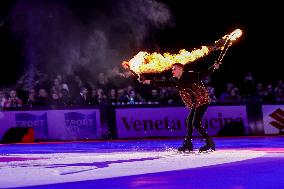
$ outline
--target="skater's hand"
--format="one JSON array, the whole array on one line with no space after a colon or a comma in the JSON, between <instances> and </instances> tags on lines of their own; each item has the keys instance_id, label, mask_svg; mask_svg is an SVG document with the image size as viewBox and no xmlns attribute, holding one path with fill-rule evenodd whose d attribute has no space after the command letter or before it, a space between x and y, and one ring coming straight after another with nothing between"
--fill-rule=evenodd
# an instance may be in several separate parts
<instances>
[{"instance_id":1,"label":"skater's hand","mask_svg":"<svg viewBox=\"0 0 284 189\"><path fill-rule=\"evenodd\" d=\"M144 79L143 84L150 84L151 82L151 80L145 80Z\"/></svg>"},{"instance_id":2,"label":"skater's hand","mask_svg":"<svg viewBox=\"0 0 284 189\"><path fill-rule=\"evenodd\" d=\"M216 63L215 62L213 66L214 68L215 69L219 69L221 62L217 62Z\"/></svg>"}]
</instances>

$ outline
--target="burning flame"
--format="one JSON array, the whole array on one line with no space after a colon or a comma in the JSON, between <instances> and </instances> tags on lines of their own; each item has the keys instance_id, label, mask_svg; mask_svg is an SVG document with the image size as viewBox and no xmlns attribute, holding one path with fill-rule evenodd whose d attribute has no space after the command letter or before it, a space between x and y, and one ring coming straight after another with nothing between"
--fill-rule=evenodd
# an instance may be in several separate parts
<instances>
[{"instance_id":1,"label":"burning flame","mask_svg":"<svg viewBox=\"0 0 284 189\"><path fill-rule=\"evenodd\" d=\"M194 61L199 58L206 56L212 49L212 48L205 46L203 46L199 49L195 49L190 52L185 50L185 49L180 50L178 54L173 54L167 53L161 54L156 52L152 53L141 51L130 60L128 61L123 61L122 65L125 69L129 69L133 71L137 74L146 73L159 73L167 70L171 68L174 63L180 63L185 65L186 64ZM242 32L239 28L228 35L222 36L223 42L221 45L217 43L221 40L215 41L215 44L220 46L220 49L224 48L224 45L228 42L229 42L229 46L232 45L232 42L239 38L242 34Z\"/></svg>"},{"instance_id":2,"label":"burning flame","mask_svg":"<svg viewBox=\"0 0 284 189\"><path fill-rule=\"evenodd\" d=\"M242 34L242 30L238 29L235 30L231 33L228 35L223 36L222 39L226 40L225 44L228 42L228 46L231 46L233 42L237 40ZM220 49L223 49L225 45L224 46Z\"/></svg>"},{"instance_id":3,"label":"burning flame","mask_svg":"<svg viewBox=\"0 0 284 189\"><path fill-rule=\"evenodd\" d=\"M185 64L189 62L192 62L197 59L204 56L209 53L209 48L205 46L203 46L199 49L194 50L190 52L189 52L184 49L180 50L179 54L175 54L165 53L163 55L155 52L150 54L150 53L145 52L141 51L136 55L129 61L124 61L122 64L124 68L128 68L132 70L136 73L138 74L145 73L156 73L161 72L167 70L171 68L172 64L179 62L180 63Z\"/></svg>"},{"instance_id":4,"label":"burning flame","mask_svg":"<svg viewBox=\"0 0 284 189\"><path fill-rule=\"evenodd\" d=\"M234 41L238 39L242 34L242 30L238 29L236 29L236 30L232 32L229 36L229 39L232 41Z\"/></svg>"}]
</instances>

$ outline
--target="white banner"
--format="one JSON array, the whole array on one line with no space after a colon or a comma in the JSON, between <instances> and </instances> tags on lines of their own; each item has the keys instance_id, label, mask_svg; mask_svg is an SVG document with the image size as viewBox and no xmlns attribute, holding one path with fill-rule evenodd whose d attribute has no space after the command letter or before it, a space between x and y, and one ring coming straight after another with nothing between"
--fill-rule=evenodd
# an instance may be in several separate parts
<instances>
[{"instance_id":1,"label":"white banner","mask_svg":"<svg viewBox=\"0 0 284 189\"><path fill-rule=\"evenodd\" d=\"M99 109L75 109L73 110L53 110L31 111L8 111L0 112L0 139L4 135L7 130L12 127L32 127L35 132L35 139L42 140L46 140L50 139L55 140L73 140L96 139L101 139L101 134L100 113Z\"/></svg>"},{"instance_id":2,"label":"white banner","mask_svg":"<svg viewBox=\"0 0 284 189\"><path fill-rule=\"evenodd\" d=\"M162 108L134 108L116 109L116 114L117 134L118 138L132 138L162 136L167 137L182 137L186 135L186 126L185 121L189 111L186 107L164 107ZM231 122L242 122L247 132L248 123L247 120L246 106L209 106L209 107L203 119L203 125L206 129L209 135L214 136L225 125ZM194 136L198 136L200 134L194 129Z\"/></svg>"},{"instance_id":3,"label":"white banner","mask_svg":"<svg viewBox=\"0 0 284 189\"><path fill-rule=\"evenodd\" d=\"M283 130L284 132L284 105L263 105L262 107L263 117L264 133L267 134L279 134L279 131Z\"/></svg>"}]
</instances>

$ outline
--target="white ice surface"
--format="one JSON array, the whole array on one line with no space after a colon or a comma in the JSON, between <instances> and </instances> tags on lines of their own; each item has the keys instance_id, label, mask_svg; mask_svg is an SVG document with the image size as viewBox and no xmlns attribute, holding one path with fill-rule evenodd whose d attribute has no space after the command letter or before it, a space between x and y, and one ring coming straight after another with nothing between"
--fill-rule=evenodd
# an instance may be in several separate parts
<instances>
[{"instance_id":1,"label":"white ice surface","mask_svg":"<svg viewBox=\"0 0 284 189\"><path fill-rule=\"evenodd\" d=\"M264 156L266 153L261 151L243 150L221 150L210 153L178 153L177 151L170 151L156 152L123 152L101 153L67 153L45 154L26 154L0 155L1 157L46 158L46 159L6 162L0 162L0 188L5 188L25 186L30 186L50 184L70 182L92 180L117 177L143 174L186 169L208 166L241 161Z\"/></svg>"}]
</instances>

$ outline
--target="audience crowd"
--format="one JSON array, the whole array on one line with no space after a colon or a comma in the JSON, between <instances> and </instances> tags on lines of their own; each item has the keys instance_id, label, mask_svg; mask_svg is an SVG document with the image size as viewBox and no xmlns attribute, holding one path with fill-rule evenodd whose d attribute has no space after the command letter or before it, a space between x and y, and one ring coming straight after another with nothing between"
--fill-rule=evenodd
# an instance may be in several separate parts
<instances>
[{"instance_id":1,"label":"audience crowd","mask_svg":"<svg viewBox=\"0 0 284 189\"><path fill-rule=\"evenodd\" d=\"M79 75L65 76L61 74L57 74L51 76L38 71L32 76L26 74L19 78L15 85L7 87L0 85L0 109L24 107L30 108L37 107L47 107L78 106L101 105L122 105L153 104L162 104L169 105L182 103L177 91L173 88L157 88L139 83L131 73L132 72L121 71L117 66L106 72L102 72L98 73L95 80L91 79L87 79ZM215 91L216 87L213 83L211 77L203 78L206 85L211 98L212 102L252 102L271 103L284 102L284 84L283 80L262 82L257 80L251 72L245 73L242 80L236 83L230 82L218 87L219 95ZM163 75L154 77L153 79L168 79Z\"/></svg>"}]
</instances>

